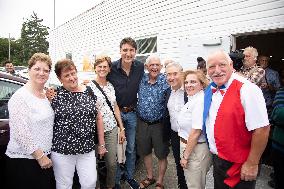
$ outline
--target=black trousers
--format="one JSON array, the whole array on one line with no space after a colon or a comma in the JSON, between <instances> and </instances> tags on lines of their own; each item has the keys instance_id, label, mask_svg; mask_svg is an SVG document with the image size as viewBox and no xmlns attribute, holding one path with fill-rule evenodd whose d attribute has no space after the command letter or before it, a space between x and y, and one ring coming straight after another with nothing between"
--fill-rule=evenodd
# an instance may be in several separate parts
<instances>
[{"instance_id":1,"label":"black trousers","mask_svg":"<svg viewBox=\"0 0 284 189\"><path fill-rule=\"evenodd\" d=\"M20 189L18 188L25 189L55 189L55 180L53 170L52 168L46 169L42 169L39 165L36 160L32 159L18 158L8 158L7 160L6 169L7 177L6 175L7 181L7 188L12 189Z\"/></svg>"},{"instance_id":2,"label":"black trousers","mask_svg":"<svg viewBox=\"0 0 284 189\"><path fill-rule=\"evenodd\" d=\"M272 153L273 155L273 163L274 173L275 189L283 189L284 187L284 154L277 150L273 149Z\"/></svg>"},{"instance_id":3,"label":"black trousers","mask_svg":"<svg viewBox=\"0 0 284 189\"><path fill-rule=\"evenodd\" d=\"M231 187L230 187L224 183L224 181L227 177L228 178L227 172L229 168L233 165L233 163L220 158L218 156L214 155L213 156L213 170L214 184L214 188L217 189L231 189ZM254 189L255 187L256 181L245 181L241 180L233 189Z\"/></svg>"},{"instance_id":4,"label":"black trousers","mask_svg":"<svg viewBox=\"0 0 284 189\"><path fill-rule=\"evenodd\" d=\"M178 184L180 189L187 189L187 186L185 178L183 169L180 164L180 136L179 138L178 133L172 130L171 131L171 142L173 154L175 160L177 173L178 179Z\"/></svg>"},{"instance_id":5,"label":"black trousers","mask_svg":"<svg viewBox=\"0 0 284 189\"><path fill-rule=\"evenodd\" d=\"M5 172L6 168L6 162L8 157L5 155L6 147L7 146L1 145L0 146L0 181L1 185L0 183L0 188L5 188L3 189L9 188L6 185L6 176Z\"/></svg>"}]
</instances>

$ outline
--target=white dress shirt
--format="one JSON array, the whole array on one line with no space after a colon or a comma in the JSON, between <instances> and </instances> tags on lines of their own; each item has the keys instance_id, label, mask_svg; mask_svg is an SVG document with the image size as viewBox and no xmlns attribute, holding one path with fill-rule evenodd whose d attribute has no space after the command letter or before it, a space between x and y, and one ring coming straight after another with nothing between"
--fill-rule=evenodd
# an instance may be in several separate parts
<instances>
[{"instance_id":1,"label":"white dress shirt","mask_svg":"<svg viewBox=\"0 0 284 189\"><path fill-rule=\"evenodd\" d=\"M178 132L178 130L177 117L180 111L184 104L184 89L182 88L175 90L172 89L167 105L168 110L169 112L171 125L171 129L176 132Z\"/></svg>"}]
</instances>

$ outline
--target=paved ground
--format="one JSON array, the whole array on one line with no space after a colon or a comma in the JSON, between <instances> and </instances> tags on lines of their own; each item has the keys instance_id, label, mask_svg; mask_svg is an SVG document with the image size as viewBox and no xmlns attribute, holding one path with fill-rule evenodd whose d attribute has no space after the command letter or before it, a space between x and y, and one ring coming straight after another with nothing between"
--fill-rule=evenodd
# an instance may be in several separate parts
<instances>
[{"instance_id":1,"label":"paved ground","mask_svg":"<svg viewBox=\"0 0 284 189\"><path fill-rule=\"evenodd\" d=\"M174 159L171 152L168 158L168 166L167 171L165 177L165 182L164 184L166 189L176 189L177 187L177 176L176 176ZM269 174L271 173L272 169L271 167L264 165L262 165L261 169L260 174L257 180L256 189L270 189L272 188L267 185L267 183L270 179L269 178ZM146 175L144 166L142 161L139 161L139 162L136 169L135 178L137 181L141 181L145 176ZM213 180L212 169L212 167L207 176L206 189L213 189L214 187ZM154 157L155 173L157 176L157 161ZM125 183L121 185L123 189L129 189L130 187ZM155 189L154 185L150 186L152 187L147 187L150 189Z\"/></svg>"}]
</instances>

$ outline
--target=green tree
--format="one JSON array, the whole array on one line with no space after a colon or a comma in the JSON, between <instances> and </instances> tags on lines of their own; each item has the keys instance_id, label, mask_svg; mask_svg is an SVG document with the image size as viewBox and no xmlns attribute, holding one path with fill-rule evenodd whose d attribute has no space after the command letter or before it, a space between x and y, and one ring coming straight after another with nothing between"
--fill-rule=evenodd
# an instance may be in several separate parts
<instances>
[{"instance_id":1,"label":"green tree","mask_svg":"<svg viewBox=\"0 0 284 189\"><path fill-rule=\"evenodd\" d=\"M20 41L13 38L11 38L10 41L10 56L11 60L14 64L15 65L22 65L21 59L20 58L20 54L21 48ZM3 66L3 62L4 62L9 59L9 39L7 38L0 38L0 56L1 66Z\"/></svg>"},{"instance_id":2,"label":"green tree","mask_svg":"<svg viewBox=\"0 0 284 189\"><path fill-rule=\"evenodd\" d=\"M49 27L43 25L42 23L43 19L38 18L37 14L34 11L30 19L28 19L22 24L21 35L20 43L21 47L21 51L19 57L22 62L26 64L29 59L34 53L39 52L48 53L49 43L47 40L47 36L49 35L48 31Z\"/></svg>"},{"instance_id":3,"label":"green tree","mask_svg":"<svg viewBox=\"0 0 284 189\"><path fill-rule=\"evenodd\" d=\"M3 62L7 60L8 60L8 44L9 46L8 41L8 39L6 38L0 38L0 58L1 62Z\"/></svg>"}]
</instances>

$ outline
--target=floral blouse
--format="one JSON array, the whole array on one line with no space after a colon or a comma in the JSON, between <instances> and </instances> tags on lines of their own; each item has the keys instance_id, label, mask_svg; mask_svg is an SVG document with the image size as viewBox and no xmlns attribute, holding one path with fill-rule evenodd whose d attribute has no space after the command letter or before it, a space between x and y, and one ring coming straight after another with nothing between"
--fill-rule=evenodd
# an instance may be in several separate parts
<instances>
[{"instance_id":1,"label":"floral blouse","mask_svg":"<svg viewBox=\"0 0 284 189\"><path fill-rule=\"evenodd\" d=\"M90 84L89 84L92 89L97 97L98 105L98 107L103 118L104 129L105 133L106 131L110 131L116 127L117 125L117 123L112 111L108 105L104 96L101 92L92 81ZM108 81L106 86L101 86L112 106L112 107L114 111L114 105L116 102L115 91L113 85L109 82Z\"/></svg>"},{"instance_id":2,"label":"floral blouse","mask_svg":"<svg viewBox=\"0 0 284 189\"><path fill-rule=\"evenodd\" d=\"M71 92L67 90L63 87L59 87L57 92L57 96L53 99L52 103L52 107L55 113L54 127L53 130L52 151L66 155L71 155L82 154L87 153L95 149L95 145L94 138L95 134L96 119L97 113L96 102L94 98L88 93L87 89L83 92Z\"/></svg>"}]
</instances>

